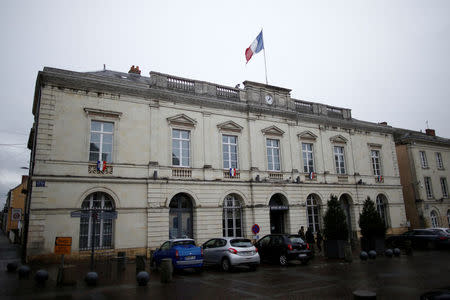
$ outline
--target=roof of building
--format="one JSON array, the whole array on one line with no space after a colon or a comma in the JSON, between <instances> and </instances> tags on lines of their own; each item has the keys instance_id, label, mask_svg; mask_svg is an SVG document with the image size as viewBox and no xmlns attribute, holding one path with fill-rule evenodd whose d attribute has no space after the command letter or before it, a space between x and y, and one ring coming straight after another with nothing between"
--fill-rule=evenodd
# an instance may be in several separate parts
<instances>
[{"instance_id":1,"label":"roof of building","mask_svg":"<svg viewBox=\"0 0 450 300\"><path fill-rule=\"evenodd\" d=\"M394 139L396 143L404 144L412 142L421 142L425 143L438 144L448 146L450 146L450 139L445 138L437 136L429 135L425 133L406 129L398 128L394 128Z\"/></svg>"}]
</instances>

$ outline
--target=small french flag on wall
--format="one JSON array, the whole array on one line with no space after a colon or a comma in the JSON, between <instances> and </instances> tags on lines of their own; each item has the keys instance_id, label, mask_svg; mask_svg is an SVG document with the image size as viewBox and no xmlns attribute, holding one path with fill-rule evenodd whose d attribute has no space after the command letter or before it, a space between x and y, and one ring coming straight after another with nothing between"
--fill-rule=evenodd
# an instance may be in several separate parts
<instances>
[{"instance_id":1,"label":"small french flag on wall","mask_svg":"<svg viewBox=\"0 0 450 300\"><path fill-rule=\"evenodd\" d=\"M309 179L311 180L315 178L316 178L316 176L315 172L310 172L309 175Z\"/></svg>"},{"instance_id":2,"label":"small french flag on wall","mask_svg":"<svg viewBox=\"0 0 450 300\"><path fill-rule=\"evenodd\" d=\"M237 173L236 168L230 168L229 171L230 177L235 177Z\"/></svg>"},{"instance_id":3,"label":"small french flag on wall","mask_svg":"<svg viewBox=\"0 0 450 300\"><path fill-rule=\"evenodd\" d=\"M106 161L98 161L97 164L97 170L102 172L105 171L106 167Z\"/></svg>"},{"instance_id":4,"label":"small french flag on wall","mask_svg":"<svg viewBox=\"0 0 450 300\"><path fill-rule=\"evenodd\" d=\"M246 62L247 63L252 58L253 54L258 53L263 49L264 49L263 35L262 30L261 31L259 34L249 47L245 50Z\"/></svg>"}]
</instances>

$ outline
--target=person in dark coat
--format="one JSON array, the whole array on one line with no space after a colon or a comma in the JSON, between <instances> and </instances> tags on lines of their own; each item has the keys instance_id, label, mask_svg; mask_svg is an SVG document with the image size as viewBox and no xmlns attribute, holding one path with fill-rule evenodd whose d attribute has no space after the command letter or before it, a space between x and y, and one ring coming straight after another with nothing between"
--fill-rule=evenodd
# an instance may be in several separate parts
<instances>
[{"instance_id":1,"label":"person in dark coat","mask_svg":"<svg viewBox=\"0 0 450 300\"><path fill-rule=\"evenodd\" d=\"M317 230L316 237L317 247L320 253L322 250L322 244L323 238L321 234L320 230Z\"/></svg>"},{"instance_id":2,"label":"person in dark coat","mask_svg":"<svg viewBox=\"0 0 450 300\"><path fill-rule=\"evenodd\" d=\"M305 235L306 241L310 246L311 250L314 256L315 249L314 244L315 244L315 240L313 232L312 227L309 227Z\"/></svg>"},{"instance_id":3,"label":"person in dark coat","mask_svg":"<svg viewBox=\"0 0 450 300\"><path fill-rule=\"evenodd\" d=\"M298 233L303 240L305 240L305 237L304 226L301 226L300 231L299 229Z\"/></svg>"}]
</instances>

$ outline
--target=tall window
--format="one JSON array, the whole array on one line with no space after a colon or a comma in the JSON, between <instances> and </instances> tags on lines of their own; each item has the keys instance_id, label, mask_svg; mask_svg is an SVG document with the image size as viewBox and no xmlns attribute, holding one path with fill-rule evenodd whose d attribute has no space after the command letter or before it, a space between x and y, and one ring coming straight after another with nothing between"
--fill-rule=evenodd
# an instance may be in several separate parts
<instances>
[{"instance_id":1,"label":"tall window","mask_svg":"<svg viewBox=\"0 0 450 300\"><path fill-rule=\"evenodd\" d=\"M450 227L450 210L448 210L447 213L447 219L449 227Z\"/></svg>"},{"instance_id":2,"label":"tall window","mask_svg":"<svg viewBox=\"0 0 450 300\"><path fill-rule=\"evenodd\" d=\"M427 197L428 198L433 198L433 194L432 187L431 178L429 177L424 177L425 186Z\"/></svg>"},{"instance_id":3,"label":"tall window","mask_svg":"<svg viewBox=\"0 0 450 300\"><path fill-rule=\"evenodd\" d=\"M306 203L307 207L307 211L308 229L310 226L313 230L313 232L317 232L320 228L320 225L319 206L317 202L316 197L312 194L307 197L307 201Z\"/></svg>"},{"instance_id":4,"label":"tall window","mask_svg":"<svg viewBox=\"0 0 450 300\"><path fill-rule=\"evenodd\" d=\"M380 176L381 174L380 154L380 151L378 150L371 150L371 158L373 170L373 174L376 176Z\"/></svg>"},{"instance_id":5,"label":"tall window","mask_svg":"<svg viewBox=\"0 0 450 300\"><path fill-rule=\"evenodd\" d=\"M113 228L113 219L103 219L99 217L101 211L114 211L114 206L113 201L109 195L99 192L91 194L82 202L82 211L91 212L93 213L82 214L80 221L80 233L79 246L80 250L89 250L92 246L92 235L94 235L94 248L99 249L112 248Z\"/></svg>"},{"instance_id":6,"label":"tall window","mask_svg":"<svg viewBox=\"0 0 450 300\"><path fill-rule=\"evenodd\" d=\"M438 169L442 169L444 168L443 163L442 156L440 152L436 152L436 157L437 167Z\"/></svg>"},{"instance_id":7,"label":"tall window","mask_svg":"<svg viewBox=\"0 0 450 300\"><path fill-rule=\"evenodd\" d=\"M303 159L304 171L305 173L309 173L314 172L314 161L313 148L313 144L311 143L302 143L302 149Z\"/></svg>"},{"instance_id":8,"label":"tall window","mask_svg":"<svg viewBox=\"0 0 450 300\"><path fill-rule=\"evenodd\" d=\"M224 201L223 216L223 237L242 237L242 208L240 202L236 197L232 195L228 195Z\"/></svg>"},{"instance_id":9,"label":"tall window","mask_svg":"<svg viewBox=\"0 0 450 300\"><path fill-rule=\"evenodd\" d=\"M237 159L237 136L223 135L222 138L223 160L223 168L225 169L234 168L238 168Z\"/></svg>"},{"instance_id":10,"label":"tall window","mask_svg":"<svg viewBox=\"0 0 450 300\"><path fill-rule=\"evenodd\" d=\"M172 134L172 166L189 167L190 165L190 132L186 130L173 129Z\"/></svg>"},{"instance_id":11,"label":"tall window","mask_svg":"<svg viewBox=\"0 0 450 300\"><path fill-rule=\"evenodd\" d=\"M91 128L89 161L101 161L112 162L113 136L114 124L112 123L96 121L91 121Z\"/></svg>"},{"instance_id":12,"label":"tall window","mask_svg":"<svg viewBox=\"0 0 450 300\"><path fill-rule=\"evenodd\" d=\"M433 228L435 228L439 227L438 216L436 212L436 211L432 210L434 211L431 211L430 216L431 224Z\"/></svg>"},{"instance_id":13,"label":"tall window","mask_svg":"<svg viewBox=\"0 0 450 300\"><path fill-rule=\"evenodd\" d=\"M169 207L169 236L171 239L178 238L193 238L193 205L191 199L188 195L183 193L179 193L172 198Z\"/></svg>"},{"instance_id":14,"label":"tall window","mask_svg":"<svg viewBox=\"0 0 450 300\"><path fill-rule=\"evenodd\" d=\"M280 155L279 140L271 139L267 139L266 144L267 149L268 165L268 170L271 171L279 171L281 170L280 165Z\"/></svg>"},{"instance_id":15,"label":"tall window","mask_svg":"<svg viewBox=\"0 0 450 300\"><path fill-rule=\"evenodd\" d=\"M420 153L420 156L422 168L428 168L428 164L426 155L427 154L423 151L418 152Z\"/></svg>"},{"instance_id":16,"label":"tall window","mask_svg":"<svg viewBox=\"0 0 450 300\"><path fill-rule=\"evenodd\" d=\"M445 177L441 177L443 178L440 178L441 187L442 191L442 194L443 198L448 198L448 189L447 182Z\"/></svg>"},{"instance_id":17,"label":"tall window","mask_svg":"<svg viewBox=\"0 0 450 300\"><path fill-rule=\"evenodd\" d=\"M344 147L340 146L334 146L334 155L335 159L336 173L339 174L346 174L345 164L344 155Z\"/></svg>"},{"instance_id":18,"label":"tall window","mask_svg":"<svg viewBox=\"0 0 450 300\"><path fill-rule=\"evenodd\" d=\"M386 207L386 203L384 195L380 194L379 194L376 199L377 212L378 212L386 227L387 227L388 223L387 222Z\"/></svg>"}]
</instances>

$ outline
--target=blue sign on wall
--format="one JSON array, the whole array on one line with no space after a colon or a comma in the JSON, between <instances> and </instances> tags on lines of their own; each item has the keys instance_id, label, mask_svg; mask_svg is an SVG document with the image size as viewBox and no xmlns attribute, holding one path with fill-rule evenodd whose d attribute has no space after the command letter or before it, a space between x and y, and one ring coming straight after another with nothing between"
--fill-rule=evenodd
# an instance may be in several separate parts
<instances>
[{"instance_id":1,"label":"blue sign on wall","mask_svg":"<svg viewBox=\"0 0 450 300\"><path fill-rule=\"evenodd\" d=\"M45 187L45 181L38 181L40 180L36 181L36 187Z\"/></svg>"}]
</instances>

